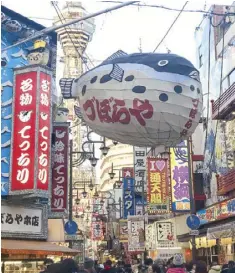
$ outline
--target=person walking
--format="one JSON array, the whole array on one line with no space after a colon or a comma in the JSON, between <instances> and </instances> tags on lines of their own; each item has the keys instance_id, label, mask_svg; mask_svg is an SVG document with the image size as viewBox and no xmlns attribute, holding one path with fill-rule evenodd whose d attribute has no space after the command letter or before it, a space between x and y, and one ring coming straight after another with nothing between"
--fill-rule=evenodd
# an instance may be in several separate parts
<instances>
[{"instance_id":1,"label":"person walking","mask_svg":"<svg viewBox=\"0 0 235 273\"><path fill-rule=\"evenodd\" d=\"M184 260L182 254L178 253L179 254L175 254L173 258L173 262L172 267L170 267L167 271L167 273L186 273L185 269L184 268Z\"/></svg>"},{"instance_id":2,"label":"person walking","mask_svg":"<svg viewBox=\"0 0 235 273\"><path fill-rule=\"evenodd\" d=\"M210 267L209 273L220 273L221 269L221 268L220 264L219 266L217 262L213 262L211 268Z\"/></svg>"}]
</instances>

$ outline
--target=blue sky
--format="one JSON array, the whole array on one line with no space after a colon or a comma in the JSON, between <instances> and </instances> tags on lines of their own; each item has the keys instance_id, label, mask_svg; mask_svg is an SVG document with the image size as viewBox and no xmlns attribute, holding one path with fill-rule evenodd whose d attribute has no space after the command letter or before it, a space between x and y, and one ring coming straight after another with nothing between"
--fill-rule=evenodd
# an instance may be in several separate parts
<instances>
[{"instance_id":1,"label":"blue sky","mask_svg":"<svg viewBox=\"0 0 235 273\"><path fill-rule=\"evenodd\" d=\"M169 11L161 9L142 7L138 8L133 6L123 8L95 18L96 30L92 40L87 49L87 53L94 60L100 61L106 58L116 51L120 49L128 53L139 52L140 38L143 52L152 52L169 27L179 12ZM200 24L202 17L202 13L188 13L184 12L180 17L165 40L159 48L158 52L166 52L168 47L173 53L183 56L196 64L195 55L196 50L194 40L194 32L196 27ZM32 17L41 17L51 19L57 14L49 1L36 1L26 0L18 1L12 0L2 1L2 4L25 16ZM207 11L212 4L224 4L231 5L233 1L229 0L190 0L185 9L204 9L206 4ZM89 12L96 12L116 4L98 2L93 0L81 1ZM184 5L185 1L179 0L148 0L141 3L162 5L180 9ZM31 18L46 26L50 26L53 20L42 20ZM66 1L58 1L61 7Z\"/></svg>"}]
</instances>

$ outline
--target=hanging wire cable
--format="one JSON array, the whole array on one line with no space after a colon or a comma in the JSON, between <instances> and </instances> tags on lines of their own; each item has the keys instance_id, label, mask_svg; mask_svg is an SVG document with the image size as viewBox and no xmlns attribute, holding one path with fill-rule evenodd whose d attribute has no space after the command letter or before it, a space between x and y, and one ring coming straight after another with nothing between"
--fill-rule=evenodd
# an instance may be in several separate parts
<instances>
[{"instance_id":1,"label":"hanging wire cable","mask_svg":"<svg viewBox=\"0 0 235 273\"><path fill-rule=\"evenodd\" d=\"M187 0L179 13L169 28L161 40L156 47L153 52L155 52L159 47L162 43L172 28L175 24L178 19L183 11L185 7L188 3L188 2Z\"/></svg>"},{"instance_id":2,"label":"hanging wire cable","mask_svg":"<svg viewBox=\"0 0 235 273\"><path fill-rule=\"evenodd\" d=\"M208 129L209 114L210 110L209 111L210 105L210 78L211 60L210 48L211 46L211 32L212 24L211 26L212 21L212 17L210 15L209 20L209 31L208 36L209 34L208 41L208 80L207 78L208 82L207 97L207 110L206 127L206 131L204 147L204 153L205 155L207 145Z\"/></svg>"},{"instance_id":3,"label":"hanging wire cable","mask_svg":"<svg viewBox=\"0 0 235 273\"><path fill-rule=\"evenodd\" d=\"M223 25L222 30L222 50L221 55L222 53L221 59L222 57L221 63L220 80L220 91L218 105L218 119L219 117L220 111L220 107L222 91L223 75L223 71L224 57L225 39L225 28ZM211 154L211 155L208 166L210 167L212 160L215 149L216 143L217 134L218 130L219 122L217 119L216 124L215 135L214 139L213 148ZM221 20L225 23L225 20L226 16L223 16L225 17Z\"/></svg>"},{"instance_id":4,"label":"hanging wire cable","mask_svg":"<svg viewBox=\"0 0 235 273\"><path fill-rule=\"evenodd\" d=\"M137 3L135 4L131 4L131 6L136 6L145 7L154 8L163 9L171 11L179 12L181 11L180 9L172 8L161 5L155 5L145 4ZM183 10L183 12L194 13L201 13L211 15L223 16L225 14L211 12L203 10ZM123 3L125 2L119 1L101 1L99 2L106 3ZM227 13L228 16L232 16L231 15L235 16L235 13Z\"/></svg>"}]
</instances>

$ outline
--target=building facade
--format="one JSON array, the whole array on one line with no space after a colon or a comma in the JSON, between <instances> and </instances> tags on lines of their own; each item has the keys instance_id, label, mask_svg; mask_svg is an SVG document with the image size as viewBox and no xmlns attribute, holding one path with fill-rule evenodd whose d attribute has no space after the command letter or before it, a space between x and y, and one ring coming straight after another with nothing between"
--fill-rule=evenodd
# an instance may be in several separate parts
<instances>
[{"instance_id":1,"label":"building facade","mask_svg":"<svg viewBox=\"0 0 235 273\"><path fill-rule=\"evenodd\" d=\"M55 255L74 254L78 252L64 247L60 247L49 243L51 233L57 233L50 224L49 215L50 210L51 180L52 138L53 109L58 100L55 84L57 48L57 34L52 32L46 36L35 39L32 37L31 41L14 46L15 43L22 39L28 38L35 33L44 29L45 27L1 5L1 43L2 47L1 66L1 123L2 127L1 132L2 143L1 150L1 257L1 272L21 272L29 268L31 273L43 271L43 261L47 255ZM59 225L57 231L62 226L62 218Z\"/></svg>"},{"instance_id":2,"label":"building facade","mask_svg":"<svg viewBox=\"0 0 235 273\"><path fill-rule=\"evenodd\" d=\"M221 178L233 174L235 159L234 155L235 147L234 126L235 118L233 106L235 98L235 91L234 87L235 75L235 25L233 16L213 16L211 17L205 17L197 29L195 33L197 48L198 65L204 93L204 138L207 143L203 143L204 155L203 177L204 185L204 190L207 196L207 205L211 205L225 198L218 192L218 186L222 187L216 182L227 178ZM221 5L216 5L211 8L212 12L223 14L234 12L234 3L229 7ZM235 181L235 176L232 177Z\"/></svg>"},{"instance_id":3,"label":"building facade","mask_svg":"<svg viewBox=\"0 0 235 273\"><path fill-rule=\"evenodd\" d=\"M112 140L107 140L107 145L110 149L108 155L104 157L105 156L101 157L100 168L100 189L104 191L107 190L113 189L113 185L116 180L118 180L119 176L119 171L117 170L122 170L122 168L128 167L133 168L134 161L133 154L133 146L132 146L125 144L119 143L115 145ZM109 174L110 173L112 164L113 164L113 168L116 169L115 174L115 178L111 180Z\"/></svg>"}]
</instances>

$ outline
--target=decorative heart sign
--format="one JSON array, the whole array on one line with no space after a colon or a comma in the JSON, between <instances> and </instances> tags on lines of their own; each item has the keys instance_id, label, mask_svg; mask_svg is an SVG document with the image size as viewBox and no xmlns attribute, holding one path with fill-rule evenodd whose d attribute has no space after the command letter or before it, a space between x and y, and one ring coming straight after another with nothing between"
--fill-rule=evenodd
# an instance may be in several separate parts
<instances>
[{"instance_id":1,"label":"decorative heart sign","mask_svg":"<svg viewBox=\"0 0 235 273\"><path fill-rule=\"evenodd\" d=\"M165 167L166 162L163 160L159 161L156 161L156 167L160 170L158 171L162 171Z\"/></svg>"}]
</instances>

